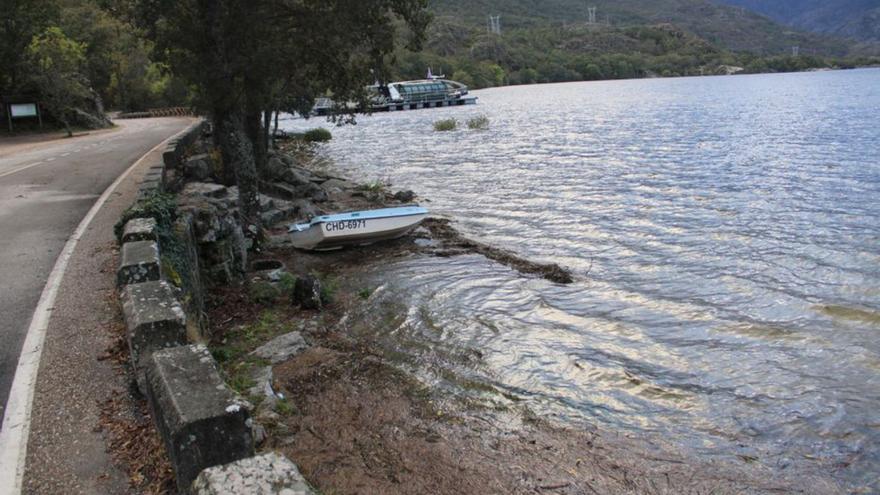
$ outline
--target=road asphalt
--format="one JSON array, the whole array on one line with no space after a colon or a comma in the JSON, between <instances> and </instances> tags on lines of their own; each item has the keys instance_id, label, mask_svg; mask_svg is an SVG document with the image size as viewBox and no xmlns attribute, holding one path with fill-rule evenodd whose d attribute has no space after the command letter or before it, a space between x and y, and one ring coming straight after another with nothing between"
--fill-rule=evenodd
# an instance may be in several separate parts
<instances>
[{"instance_id":1,"label":"road asphalt","mask_svg":"<svg viewBox=\"0 0 880 495\"><path fill-rule=\"evenodd\" d=\"M76 227L104 190L125 170L157 144L186 127L193 120L185 118L155 118L151 119L117 121L117 129L87 134L67 139L22 143L15 140L0 140L0 344L0 416L4 412L23 342L35 308L57 257Z\"/></svg>"}]
</instances>

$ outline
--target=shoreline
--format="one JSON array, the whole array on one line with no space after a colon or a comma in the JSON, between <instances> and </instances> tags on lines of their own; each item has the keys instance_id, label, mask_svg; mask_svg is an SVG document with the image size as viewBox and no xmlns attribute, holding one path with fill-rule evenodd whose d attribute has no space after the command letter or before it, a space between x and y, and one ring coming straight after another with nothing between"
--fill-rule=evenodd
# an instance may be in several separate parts
<instances>
[{"instance_id":1,"label":"shoreline","mask_svg":"<svg viewBox=\"0 0 880 495\"><path fill-rule=\"evenodd\" d=\"M282 290L267 299L255 296L252 288L274 283L267 273L250 271L246 286L218 291L209 318L215 325L214 355L238 356L221 362L242 394L268 388L281 399L250 396L258 404L254 416L267 432L259 450L280 450L299 465L306 478L321 490L342 493L376 492L391 493L458 492L635 493L677 493L684 491L723 493L758 493L797 490L807 493L833 493L840 489L827 478L808 479L765 473L748 459L741 464L713 459L706 461L680 451L675 445L592 428L585 430L538 416L515 398L506 398L510 405L488 405L420 381L413 372L413 359L397 356L365 328L375 290L359 284L359 278L372 267L413 256L452 256L475 253L529 275L547 278L570 276L563 268L518 259L505 251L464 238L444 218L428 218L420 229L398 240L325 253L301 252L283 242L287 231L275 229L268 248L256 259L282 262L284 271L297 275L314 274L333 294L322 310L298 308ZM320 171L331 181L341 181L347 187L329 194L330 205L342 210L384 206L395 198L386 188L351 183L339 174ZM268 382L264 382L266 362L248 357L261 345L294 332L301 334L308 346L282 362L270 365ZM489 394L500 394L491 384L462 380L456 385ZM378 317L392 326L406 315L393 307ZM304 157L293 155L300 166ZM479 351L471 358L480 361Z\"/></svg>"}]
</instances>

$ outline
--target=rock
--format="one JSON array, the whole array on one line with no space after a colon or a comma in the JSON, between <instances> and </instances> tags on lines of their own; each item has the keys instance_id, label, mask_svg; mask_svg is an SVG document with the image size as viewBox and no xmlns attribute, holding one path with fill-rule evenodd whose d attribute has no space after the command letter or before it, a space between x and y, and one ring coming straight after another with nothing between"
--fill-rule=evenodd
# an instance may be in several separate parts
<instances>
[{"instance_id":1,"label":"rock","mask_svg":"<svg viewBox=\"0 0 880 495\"><path fill-rule=\"evenodd\" d=\"M289 171L289 167L282 159L277 156L270 156L267 161L264 172L265 176L268 180L284 180L285 174Z\"/></svg>"},{"instance_id":2,"label":"rock","mask_svg":"<svg viewBox=\"0 0 880 495\"><path fill-rule=\"evenodd\" d=\"M303 477L294 463L279 454L272 452L225 465L205 469L192 484L192 495L237 495L241 494L256 495L315 495L315 493Z\"/></svg>"},{"instance_id":3,"label":"rock","mask_svg":"<svg viewBox=\"0 0 880 495\"><path fill-rule=\"evenodd\" d=\"M226 187L220 184L200 182L187 183L181 192L181 196L203 196L209 198L223 198L228 195L228 191Z\"/></svg>"},{"instance_id":4,"label":"rock","mask_svg":"<svg viewBox=\"0 0 880 495\"><path fill-rule=\"evenodd\" d=\"M309 173L303 169L291 167L288 167L283 175L280 179L289 184L295 186L302 186L311 182L311 177Z\"/></svg>"},{"instance_id":5,"label":"rock","mask_svg":"<svg viewBox=\"0 0 880 495\"><path fill-rule=\"evenodd\" d=\"M321 283L316 277L309 275L297 278L292 295L292 302L298 304L305 309L316 309L320 310L322 307L322 290Z\"/></svg>"},{"instance_id":6,"label":"rock","mask_svg":"<svg viewBox=\"0 0 880 495\"><path fill-rule=\"evenodd\" d=\"M394 199L401 202L406 203L410 202L414 200L416 196L414 192L410 190L406 190L404 191L399 191L394 194Z\"/></svg>"},{"instance_id":7,"label":"rock","mask_svg":"<svg viewBox=\"0 0 880 495\"><path fill-rule=\"evenodd\" d=\"M320 186L310 182L309 183L298 187L294 190L297 198L308 198L316 202L324 202L329 199L326 191Z\"/></svg>"},{"instance_id":8,"label":"rock","mask_svg":"<svg viewBox=\"0 0 880 495\"><path fill-rule=\"evenodd\" d=\"M293 204L295 208L295 214L296 218L303 219L307 221L311 219L316 216L320 216L320 212L314 204L306 200L301 199L294 202Z\"/></svg>"},{"instance_id":9,"label":"rock","mask_svg":"<svg viewBox=\"0 0 880 495\"><path fill-rule=\"evenodd\" d=\"M128 242L141 241L158 241L157 228L157 223L155 219L150 216L145 218L135 218L128 221L125 225L122 237L123 244Z\"/></svg>"},{"instance_id":10,"label":"rock","mask_svg":"<svg viewBox=\"0 0 880 495\"><path fill-rule=\"evenodd\" d=\"M269 360L272 365L284 362L308 348L308 345L299 331L293 331L275 338L251 352L251 354L260 358Z\"/></svg>"},{"instance_id":11,"label":"rock","mask_svg":"<svg viewBox=\"0 0 880 495\"><path fill-rule=\"evenodd\" d=\"M200 154L190 157L184 164L184 175L187 177L197 181L203 181L211 177L213 171L211 165L211 158L206 154Z\"/></svg>"},{"instance_id":12,"label":"rock","mask_svg":"<svg viewBox=\"0 0 880 495\"><path fill-rule=\"evenodd\" d=\"M254 384L253 386L248 389L248 394L252 397L262 397L266 399L274 400L277 398L272 386L273 374L271 365L257 368L252 372L250 377Z\"/></svg>"},{"instance_id":13,"label":"rock","mask_svg":"<svg viewBox=\"0 0 880 495\"><path fill-rule=\"evenodd\" d=\"M203 345L189 345L154 352L147 361L146 372L148 398L153 415L175 473L179 493L187 493L193 481L203 469L254 456L254 448L250 404L238 397L222 380L210 352Z\"/></svg>"},{"instance_id":14,"label":"rock","mask_svg":"<svg viewBox=\"0 0 880 495\"><path fill-rule=\"evenodd\" d=\"M331 178L323 182L321 185L322 188L329 193L353 189L357 186L353 183L345 180L335 178Z\"/></svg>"},{"instance_id":15,"label":"rock","mask_svg":"<svg viewBox=\"0 0 880 495\"><path fill-rule=\"evenodd\" d=\"M153 352L160 349L187 344L186 316L170 285L164 281L156 281L126 285L121 294L122 308L127 331L127 339L132 367L136 372L136 381L143 394L146 388L141 361Z\"/></svg>"},{"instance_id":16,"label":"rock","mask_svg":"<svg viewBox=\"0 0 880 495\"><path fill-rule=\"evenodd\" d=\"M268 439L268 433L265 427L261 424L254 422L252 428L252 433L254 440L255 445L259 446Z\"/></svg>"},{"instance_id":17,"label":"rock","mask_svg":"<svg viewBox=\"0 0 880 495\"><path fill-rule=\"evenodd\" d=\"M279 210L271 209L260 214L261 221L264 226L272 226L286 219L284 213Z\"/></svg>"},{"instance_id":18,"label":"rock","mask_svg":"<svg viewBox=\"0 0 880 495\"><path fill-rule=\"evenodd\" d=\"M136 241L123 244L122 248L120 268L117 273L117 282L119 286L159 280L161 272L158 245L155 241Z\"/></svg>"}]
</instances>

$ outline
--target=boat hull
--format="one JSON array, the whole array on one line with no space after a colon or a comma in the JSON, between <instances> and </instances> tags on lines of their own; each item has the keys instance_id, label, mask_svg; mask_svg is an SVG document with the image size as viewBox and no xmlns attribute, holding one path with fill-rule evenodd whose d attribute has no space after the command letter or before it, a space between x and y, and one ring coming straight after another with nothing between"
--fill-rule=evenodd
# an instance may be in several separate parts
<instances>
[{"instance_id":1,"label":"boat hull","mask_svg":"<svg viewBox=\"0 0 880 495\"><path fill-rule=\"evenodd\" d=\"M313 224L307 229L290 234L294 246L300 249L311 250L328 250L337 249L347 246L366 245L403 236L414 228L427 216L423 213L385 218L371 218L325 222Z\"/></svg>"}]
</instances>

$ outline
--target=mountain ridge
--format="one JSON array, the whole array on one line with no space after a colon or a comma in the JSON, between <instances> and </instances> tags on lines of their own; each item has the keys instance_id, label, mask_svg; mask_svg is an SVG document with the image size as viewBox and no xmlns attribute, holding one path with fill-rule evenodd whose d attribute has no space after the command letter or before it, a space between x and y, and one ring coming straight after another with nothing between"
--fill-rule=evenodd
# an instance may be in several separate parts
<instances>
[{"instance_id":1,"label":"mountain ridge","mask_svg":"<svg viewBox=\"0 0 880 495\"><path fill-rule=\"evenodd\" d=\"M880 42L880 0L716 0L718 3L745 8L764 15L778 22L812 32L870 42Z\"/></svg>"}]
</instances>

